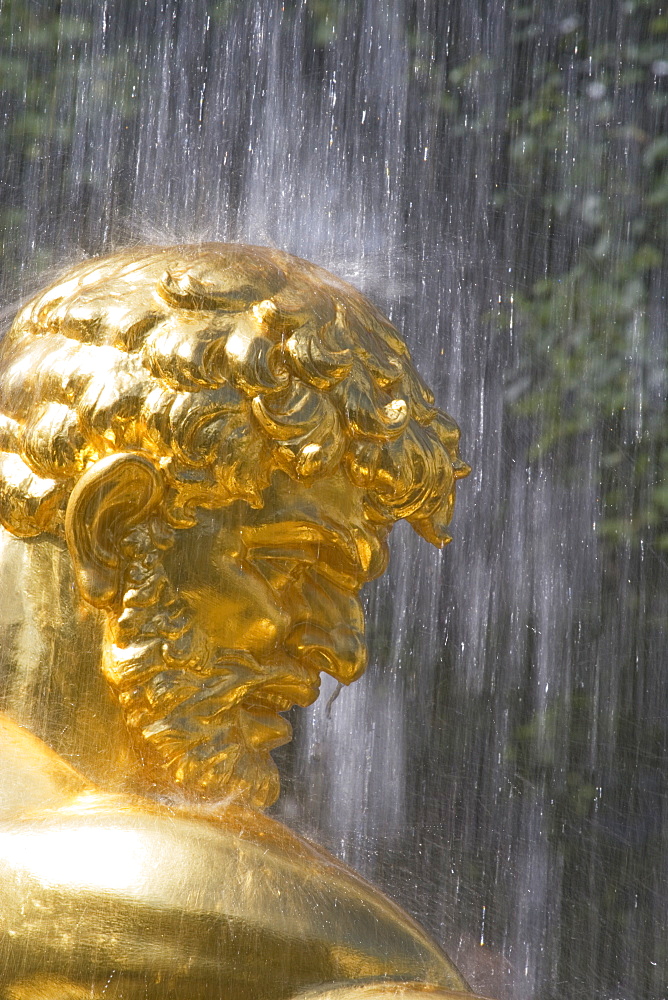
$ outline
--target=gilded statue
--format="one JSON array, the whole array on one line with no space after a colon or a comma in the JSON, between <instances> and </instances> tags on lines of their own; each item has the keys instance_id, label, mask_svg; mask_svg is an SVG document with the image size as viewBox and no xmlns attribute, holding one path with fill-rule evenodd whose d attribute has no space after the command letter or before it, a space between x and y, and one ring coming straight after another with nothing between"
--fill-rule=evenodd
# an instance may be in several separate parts
<instances>
[{"instance_id":1,"label":"gilded statue","mask_svg":"<svg viewBox=\"0 0 668 1000\"><path fill-rule=\"evenodd\" d=\"M5 592L0 688L0 994L6 1000L136 1000L287 1000L292 997L456 997L471 993L452 963L407 915L343 864L262 813L279 795L279 776L270 752L292 736L284 711L316 700L322 671L348 685L364 672L366 657L360 587L385 571L390 528L401 518L435 546L447 543L456 480L470 471L458 454L459 430L422 382L396 329L357 290L315 266L272 248L209 244L138 248L78 265L22 308L3 341L0 357L0 514Z\"/></svg>"}]
</instances>

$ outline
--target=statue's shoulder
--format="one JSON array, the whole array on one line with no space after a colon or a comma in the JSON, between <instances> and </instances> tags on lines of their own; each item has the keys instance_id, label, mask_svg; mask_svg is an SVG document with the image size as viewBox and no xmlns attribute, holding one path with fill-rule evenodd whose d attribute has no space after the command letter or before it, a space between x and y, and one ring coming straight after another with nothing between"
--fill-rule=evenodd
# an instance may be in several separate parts
<instances>
[{"instance_id":1,"label":"statue's shoulder","mask_svg":"<svg viewBox=\"0 0 668 1000\"><path fill-rule=\"evenodd\" d=\"M0 819L7 818L36 809L52 807L70 800L74 796L84 791L88 786L84 778L41 740L4 713L0 711Z\"/></svg>"},{"instance_id":2,"label":"statue's shoulder","mask_svg":"<svg viewBox=\"0 0 668 1000\"><path fill-rule=\"evenodd\" d=\"M33 785L27 801L5 790L0 826L0 950L12 952L5 967L25 969L36 977L59 968L67 956L59 954L57 941L75 943L85 984L112 975L124 984L121 996L134 997L133 984L139 975L143 997L183 996L289 997L316 984L367 981L386 977L434 984L454 990L465 988L453 965L423 931L401 909L331 855L260 812L235 805L206 809L166 805L140 796L105 794L90 786L36 738L4 718L0 724L0 762L5 758L17 781Z\"/></svg>"}]
</instances>

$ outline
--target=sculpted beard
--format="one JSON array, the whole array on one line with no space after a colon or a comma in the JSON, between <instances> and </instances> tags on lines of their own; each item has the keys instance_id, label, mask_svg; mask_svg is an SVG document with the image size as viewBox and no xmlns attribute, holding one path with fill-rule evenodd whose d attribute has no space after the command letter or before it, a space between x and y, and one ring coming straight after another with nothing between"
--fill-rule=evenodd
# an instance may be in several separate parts
<instances>
[{"instance_id":1,"label":"sculpted beard","mask_svg":"<svg viewBox=\"0 0 668 1000\"><path fill-rule=\"evenodd\" d=\"M134 528L124 539L120 549L125 558L120 609L109 616L109 640L102 670L119 700L142 757L149 756L182 788L213 800L235 792L259 808L272 804L279 795L279 774L269 752L291 740L292 728L278 713L298 704L306 706L316 699L319 682L318 672L284 648L263 664L246 650L215 648L194 621L190 606L176 591L163 565L163 554L173 545L174 531L157 516ZM346 627L346 658L364 658L364 635ZM331 662L333 653L311 645L304 658ZM304 648L303 625L299 625L284 645Z\"/></svg>"}]
</instances>

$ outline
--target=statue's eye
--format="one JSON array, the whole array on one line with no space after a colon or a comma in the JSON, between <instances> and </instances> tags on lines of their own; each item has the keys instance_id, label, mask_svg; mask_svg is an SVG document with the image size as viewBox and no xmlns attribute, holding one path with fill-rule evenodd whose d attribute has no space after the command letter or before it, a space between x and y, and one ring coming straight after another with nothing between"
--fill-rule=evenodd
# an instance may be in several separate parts
<instances>
[{"instance_id":1,"label":"statue's eye","mask_svg":"<svg viewBox=\"0 0 668 1000\"><path fill-rule=\"evenodd\" d=\"M309 568L339 588L356 593L364 581L366 567L360 558L360 554L352 538L333 527L306 522L281 522L249 526L244 526L241 532L242 558L255 567L275 589L280 590L298 581Z\"/></svg>"},{"instance_id":2,"label":"statue's eye","mask_svg":"<svg viewBox=\"0 0 668 1000\"><path fill-rule=\"evenodd\" d=\"M255 568L269 584L273 588L280 591L293 584L299 580L310 566L317 561L317 553L296 549L287 549L276 545L276 547L259 547L253 548L246 552L246 561Z\"/></svg>"}]
</instances>

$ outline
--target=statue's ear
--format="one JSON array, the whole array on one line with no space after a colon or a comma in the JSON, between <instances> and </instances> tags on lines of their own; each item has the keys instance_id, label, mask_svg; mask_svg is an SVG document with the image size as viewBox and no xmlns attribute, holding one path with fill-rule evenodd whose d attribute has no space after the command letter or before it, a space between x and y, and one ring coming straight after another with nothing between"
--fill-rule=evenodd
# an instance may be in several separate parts
<instances>
[{"instance_id":1,"label":"statue's ear","mask_svg":"<svg viewBox=\"0 0 668 1000\"><path fill-rule=\"evenodd\" d=\"M162 500L164 489L163 475L150 460L140 455L131 453L119 453L98 461L85 472L71 493L66 512L65 527L67 543L74 565L78 586L85 599L95 607L109 607L119 598L122 558L119 545L130 529L146 519Z\"/></svg>"}]
</instances>

